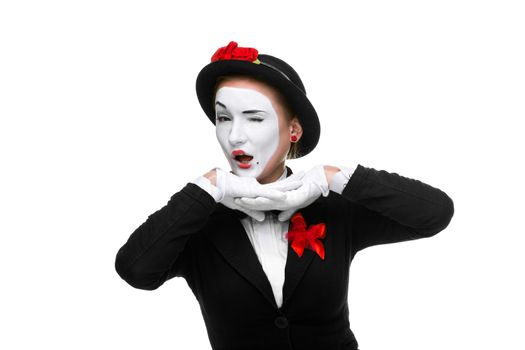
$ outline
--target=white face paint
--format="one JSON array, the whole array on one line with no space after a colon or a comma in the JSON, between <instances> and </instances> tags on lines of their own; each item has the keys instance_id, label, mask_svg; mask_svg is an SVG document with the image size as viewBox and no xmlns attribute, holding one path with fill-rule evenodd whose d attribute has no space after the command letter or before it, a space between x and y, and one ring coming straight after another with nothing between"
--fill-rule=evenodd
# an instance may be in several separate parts
<instances>
[{"instance_id":1,"label":"white face paint","mask_svg":"<svg viewBox=\"0 0 525 350\"><path fill-rule=\"evenodd\" d=\"M239 176L257 177L262 173L272 156L277 150L279 139L279 133L278 116L271 103L270 99L258 91L251 89L224 86L217 91L215 100L216 120L216 135L233 172ZM239 159L235 158L236 153L243 153L254 158Z\"/></svg>"}]
</instances>

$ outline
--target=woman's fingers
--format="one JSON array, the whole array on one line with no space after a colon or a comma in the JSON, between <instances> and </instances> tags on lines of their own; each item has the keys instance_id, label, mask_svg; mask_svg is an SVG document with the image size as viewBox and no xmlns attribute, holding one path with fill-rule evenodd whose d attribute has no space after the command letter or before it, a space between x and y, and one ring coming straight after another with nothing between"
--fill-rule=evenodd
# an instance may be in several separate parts
<instances>
[{"instance_id":1,"label":"woman's fingers","mask_svg":"<svg viewBox=\"0 0 525 350\"><path fill-rule=\"evenodd\" d=\"M276 209L277 204L283 201L276 201L269 198L261 197L253 198L241 197L234 200L236 204L244 208L251 210L264 210L262 211Z\"/></svg>"},{"instance_id":2,"label":"woman's fingers","mask_svg":"<svg viewBox=\"0 0 525 350\"><path fill-rule=\"evenodd\" d=\"M298 188L302 185L302 181L300 180L290 180L288 181L284 180L282 181L276 182L269 184L261 185L266 188L273 189L281 191L287 191L294 190Z\"/></svg>"},{"instance_id":3,"label":"woman's fingers","mask_svg":"<svg viewBox=\"0 0 525 350\"><path fill-rule=\"evenodd\" d=\"M260 184L254 177L240 177L232 173L226 172L221 169L217 169L217 185L227 196L236 197L247 197L251 198L256 197L264 197L277 200L282 200L286 197L285 193L289 191L294 190L302 186L302 179L305 175L304 171L293 174L282 180L267 184Z\"/></svg>"},{"instance_id":4,"label":"woman's fingers","mask_svg":"<svg viewBox=\"0 0 525 350\"><path fill-rule=\"evenodd\" d=\"M308 193L300 189L296 190L285 192L285 198L281 199L276 199L265 197L248 198L246 197L236 198L235 201L236 204L247 209L256 210L287 210L296 207L305 201Z\"/></svg>"},{"instance_id":5,"label":"woman's fingers","mask_svg":"<svg viewBox=\"0 0 525 350\"><path fill-rule=\"evenodd\" d=\"M276 199L265 197L248 198L248 197L235 198L235 203L240 206L247 209L264 211L271 210L280 210L285 211L304 207L316 200L321 194L316 185L312 184L306 184L298 189L285 192L285 198L280 199Z\"/></svg>"},{"instance_id":6,"label":"woman's fingers","mask_svg":"<svg viewBox=\"0 0 525 350\"><path fill-rule=\"evenodd\" d=\"M238 194L240 194L235 197L264 197L277 200L283 200L286 196L286 192L297 189L302 186L301 180L297 179L293 179L289 180L286 180L275 182L274 183L261 185L257 183L251 187L247 191L243 191L240 189L237 190Z\"/></svg>"},{"instance_id":7,"label":"woman's fingers","mask_svg":"<svg viewBox=\"0 0 525 350\"><path fill-rule=\"evenodd\" d=\"M221 202L221 203L227 207L235 210L239 210L243 212L258 221L263 221L265 218L265 214L263 211L257 210L252 210L245 208L241 207L234 203L234 199L228 196L225 196Z\"/></svg>"},{"instance_id":8,"label":"woman's fingers","mask_svg":"<svg viewBox=\"0 0 525 350\"><path fill-rule=\"evenodd\" d=\"M259 198L266 198L276 200L282 200L286 197L286 193L282 191L274 189L270 189L261 187L253 190L251 192L249 197L239 196L243 198L255 197L250 199Z\"/></svg>"}]
</instances>

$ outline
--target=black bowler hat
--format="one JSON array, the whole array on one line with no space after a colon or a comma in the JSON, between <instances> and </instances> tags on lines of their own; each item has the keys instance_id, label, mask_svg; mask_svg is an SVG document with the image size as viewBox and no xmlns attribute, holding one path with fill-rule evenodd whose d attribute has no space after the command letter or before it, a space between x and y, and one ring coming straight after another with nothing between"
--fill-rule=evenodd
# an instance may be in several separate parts
<instances>
[{"instance_id":1,"label":"black bowler hat","mask_svg":"<svg viewBox=\"0 0 525 350\"><path fill-rule=\"evenodd\" d=\"M232 41L227 46L219 48L212 57L211 62L202 69L198 75L196 83L196 90L200 105L210 120L215 124L215 108L213 99L214 91L218 77L237 74L251 76L267 83L282 93L297 116L303 128L303 134L298 143L298 158L310 153L317 145L320 134L320 125L316 111L306 96L305 88L297 72L287 63L276 57L258 53L257 49L238 47L236 42Z\"/></svg>"}]
</instances>

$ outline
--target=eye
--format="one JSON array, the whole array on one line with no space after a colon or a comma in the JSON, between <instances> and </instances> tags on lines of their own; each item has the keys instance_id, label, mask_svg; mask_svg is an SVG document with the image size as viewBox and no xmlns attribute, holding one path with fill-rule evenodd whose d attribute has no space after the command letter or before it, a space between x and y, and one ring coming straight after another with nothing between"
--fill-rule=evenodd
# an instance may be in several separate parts
<instances>
[{"instance_id":1,"label":"eye","mask_svg":"<svg viewBox=\"0 0 525 350\"><path fill-rule=\"evenodd\" d=\"M248 119L251 121L257 122L261 122L265 119L261 118L253 117Z\"/></svg>"},{"instance_id":2,"label":"eye","mask_svg":"<svg viewBox=\"0 0 525 350\"><path fill-rule=\"evenodd\" d=\"M227 116L223 115L219 115L217 116L216 117L216 121L221 122L232 120Z\"/></svg>"}]
</instances>

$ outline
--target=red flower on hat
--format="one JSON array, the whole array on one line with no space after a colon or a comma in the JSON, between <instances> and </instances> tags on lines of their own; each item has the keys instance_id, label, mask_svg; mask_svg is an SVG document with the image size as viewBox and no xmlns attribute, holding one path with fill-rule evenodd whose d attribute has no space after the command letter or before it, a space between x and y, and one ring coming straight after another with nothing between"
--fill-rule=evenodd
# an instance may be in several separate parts
<instances>
[{"instance_id":1,"label":"red flower on hat","mask_svg":"<svg viewBox=\"0 0 525 350\"><path fill-rule=\"evenodd\" d=\"M211 63L220 60L241 60L253 62L258 63L257 59L258 55L258 50L252 48L238 47L237 42L231 41L227 46L219 48L214 54L211 59Z\"/></svg>"},{"instance_id":2,"label":"red flower on hat","mask_svg":"<svg viewBox=\"0 0 525 350\"><path fill-rule=\"evenodd\" d=\"M287 232L286 237L291 243L292 247L299 257L302 257L305 248L309 248L318 254L322 260L324 260L325 254L324 244L319 240L325 238L326 234L326 227L324 223L314 224L307 227L306 223L302 214L298 212L291 217L291 229Z\"/></svg>"}]
</instances>

